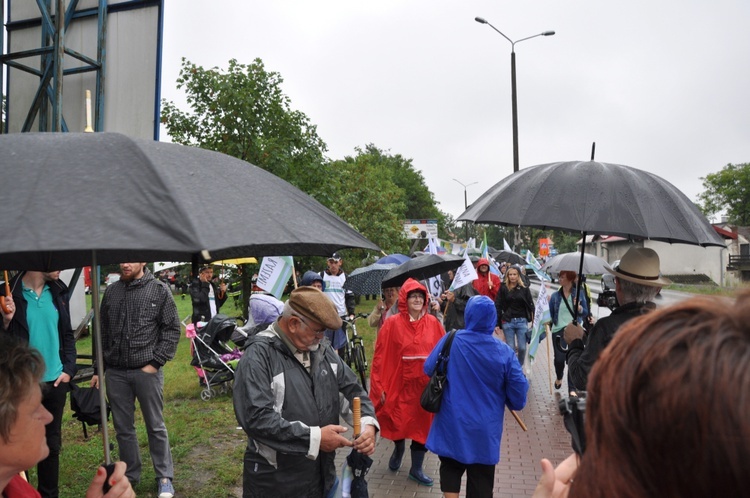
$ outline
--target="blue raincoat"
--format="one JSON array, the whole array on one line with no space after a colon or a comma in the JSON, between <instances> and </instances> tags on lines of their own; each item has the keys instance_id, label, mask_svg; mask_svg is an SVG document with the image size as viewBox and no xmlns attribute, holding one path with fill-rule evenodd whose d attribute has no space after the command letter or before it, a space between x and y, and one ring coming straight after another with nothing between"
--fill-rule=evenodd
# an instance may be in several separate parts
<instances>
[{"instance_id":1,"label":"blue raincoat","mask_svg":"<svg viewBox=\"0 0 750 498\"><path fill-rule=\"evenodd\" d=\"M514 410L520 410L525 406L528 384L515 353L509 346L492 335L498 320L494 302L486 296L474 296L468 301L465 312L466 328L457 331L451 348L447 374L448 383L443 395L440 411L436 414L425 446L437 455L451 458L465 464L496 465L499 460L505 405ZM445 336L435 347L424 364L424 373L432 375L445 340Z\"/></svg>"}]
</instances>

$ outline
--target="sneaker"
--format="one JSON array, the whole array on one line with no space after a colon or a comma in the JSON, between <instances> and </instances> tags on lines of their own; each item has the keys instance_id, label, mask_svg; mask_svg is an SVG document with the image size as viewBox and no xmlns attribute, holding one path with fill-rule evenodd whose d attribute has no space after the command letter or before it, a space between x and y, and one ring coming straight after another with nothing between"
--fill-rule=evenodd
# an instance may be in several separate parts
<instances>
[{"instance_id":1,"label":"sneaker","mask_svg":"<svg viewBox=\"0 0 750 498\"><path fill-rule=\"evenodd\" d=\"M158 480L158 498L173 498L175 493L172 483L171 479L167 478L162 478Z\"/></svg>"}]
</instances>

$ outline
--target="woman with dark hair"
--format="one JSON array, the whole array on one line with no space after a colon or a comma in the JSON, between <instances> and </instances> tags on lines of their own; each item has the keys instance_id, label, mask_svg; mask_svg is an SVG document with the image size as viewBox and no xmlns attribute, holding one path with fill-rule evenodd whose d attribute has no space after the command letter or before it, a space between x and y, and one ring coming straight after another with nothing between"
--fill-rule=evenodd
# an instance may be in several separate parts
<instances>
[{"instance_id":1,"label":"woman with dark hair","mask_svg":"<svg viewBox=\"0 0 750 498\"><path fill-rule=\"evenodd\" d=\"M554 363L556 375L555 389L560 389L562 382L566 361L566 351L560 348L568 348L562 336L562 330L573 321L575 301L574 297L575 285L578 275L572 271L560 271L559 278L560 289L552 295L549 302L550 313L552 324L552 337L554 346ZM580 290L578 300L577 322L581 324L583 319L588 313L584 292ZM558 340L561 347L557 347Z\"/></svg>"},{"instance_id":2,"label":"woman with dark hair","mask_svg":"<svg viewBox=\"0 0 750 498\"><path fill-rule=\"evenodd\" d=\"M445 334L443 327L437 319L429 313L426 305L428 297L427 289L411 277L401 287L398 300L399 313L386 319L378 334L372 364L370 398L374 405L382 437L394 441L395 447L389 461L389 470L396 471L400 468L405 450L405 439L411 439L411 468L407 476L422 486L433 486L433 479L424 473L422 466L427 451L425 445L434 415L426 411L420 405L421 394L430 379L423 372L425 361L435 346Z\"/></svg>"},{"instance_id":3,"label":"woman with dark hair","mask_svg":"<svg viewBox=\"0 0 750 498\"><path fill-rule=\"evenodd\" d=\"M530 322L533 318L535 308L529 288L524 284L519 271L516 267L511 267L506 271L504 283L496 297L495 302L498 321L497 326L502 328L504 334L505 342L516 351L520 365L523 366L527 347L527 334Z\"/></svg>"},{"instance_id":4,"label":"woman with dark hair","mask_svg":"<svg viewBox=\"0 0 750 498\"><path fill-rule=\"evenodd\" d=\"M676 497L685 498L714 496L737 497L750 495L750 374L750 292L743 292L735 300L713 297L700 297L633 319L624 325L596 363L589 379L585 426L586 450L578 462L574 454L554 470L548 460L542 460L543 475L534 494L535 498L558 497Z\"/></svg>"}]
</instances>

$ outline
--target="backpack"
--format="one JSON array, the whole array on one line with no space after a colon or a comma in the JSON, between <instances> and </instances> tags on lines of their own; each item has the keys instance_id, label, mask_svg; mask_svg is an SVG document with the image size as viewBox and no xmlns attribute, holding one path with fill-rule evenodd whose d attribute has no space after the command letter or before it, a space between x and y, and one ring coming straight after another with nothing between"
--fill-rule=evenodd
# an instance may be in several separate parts
<instances>
[{"instance_id":1,"label":"backpack","mask_svg":"<svg viewBox=\"0 0 750 498\"><path fill-rule=\"evenodd\" d=\"M83 388L71 382L70 405L73 412L73 417L81 421L84 434L84 438L88 439L86 425L102 425L100 408L101 406L99 388ZM107 403L107 419L109 419L110 408Z\"/></svg>"}]
</instances>

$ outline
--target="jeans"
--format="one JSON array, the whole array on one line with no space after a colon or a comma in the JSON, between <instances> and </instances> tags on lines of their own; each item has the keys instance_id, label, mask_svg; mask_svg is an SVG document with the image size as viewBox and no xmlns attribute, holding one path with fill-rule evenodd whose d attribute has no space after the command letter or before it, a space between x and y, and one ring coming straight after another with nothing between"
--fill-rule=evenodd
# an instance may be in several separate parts
<instances>
[{"instance_id":1,"label":"jeans","mask_svg":"<svg viewBox=\"0 0 750 498\"><path fill-rule=\"evenodd\" d=\"M53 421L45 426L47 444L49 448L49 456L37 464L38 478L38 491L43 498L57 498L59 494L58 486L59 476L59 456L61 448L61 429L63 414L69 389L69 383L60 383L55 389L54 382L46 382L44 386L42 404L53 416Z\"/></svg>"},{"instance_id":2,"label":"jeans","mask_svg":"<svg viewBox=\"0 0 750 498\"><path fill-rule=\"evenodd\" d=\"M138 441L135 426L135 400L138 400L146 427L150 453L156 477L173 479L174 475L171 451L169 445L168 435L163 416L163 374L162 369L154 374L144 372L139 369L117 369L111 368L106 371L106 388L118 444L120 459L127 464L126 477L132 482L140 482L140 475L142 466Z\"/></svg>"},{"instance_id":3,"label":"jeans","mask_svg":"<svg viewBox=\"0 0 750 498\"><path fill-rule=\"evenodd\" d=\"M502 327L504 334L506 343L512 348L517 350L518 359L521 366L523 366L527 347L526 335L528 328L528 321L524 318L513 318L508 322L503 322Z\"/></svg>"}]
</instances>

